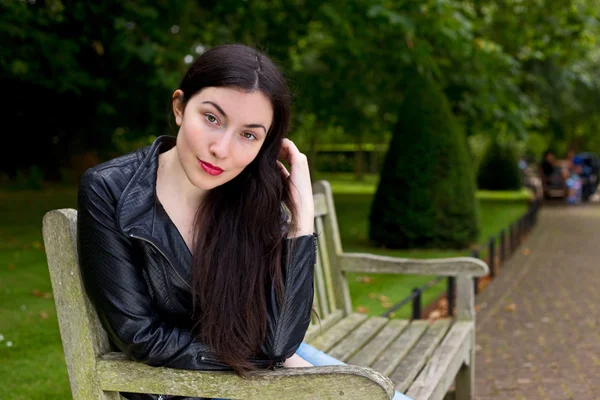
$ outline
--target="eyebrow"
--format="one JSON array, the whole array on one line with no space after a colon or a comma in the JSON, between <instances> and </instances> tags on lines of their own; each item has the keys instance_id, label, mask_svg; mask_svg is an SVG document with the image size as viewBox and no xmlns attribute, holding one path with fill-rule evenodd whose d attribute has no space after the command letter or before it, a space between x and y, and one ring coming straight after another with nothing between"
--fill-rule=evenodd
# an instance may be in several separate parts
<instances>
[{"instance_id":1,"label":"eyebrow","mask_svg":"<svg viewBox=\"0 0 600 400\"><path fill-rule=\"evenodd\" d=\"M206 104L210 104L216 108L225 118L228 118L227 115L219 105L211 101L204 101L201 103ZM244 127L251 128L262 128L265 132L266 135L267 131L264 125L260 124L248 124Z\"/></svg>"}]
</instances>

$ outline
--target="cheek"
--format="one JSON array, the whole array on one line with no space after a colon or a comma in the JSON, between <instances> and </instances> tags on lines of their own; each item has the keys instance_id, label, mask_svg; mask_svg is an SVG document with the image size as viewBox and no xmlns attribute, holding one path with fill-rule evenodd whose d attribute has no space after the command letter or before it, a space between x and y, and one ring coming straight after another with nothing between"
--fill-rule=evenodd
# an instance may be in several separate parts
<instances>
[{"instance_id":1,"label":"cheek","mask_svg":"<svg viewBox=\"0 0 600 400\"><path fill-rule=\"evenodd\" d=\"M235 161L236 167L242 169L249 165L257 156L260 149L259 145L254 148L254 146L249 146L245 147L244 146L237 152L237 156L235 157Z\"/></svg>"},{"instance_id":2,"label":"cheek","mask_svg":"<svg viewBox=\"0 0 600 400\"><path fill-rule=\"evenodd\" d=\"M184 118L183 124L181 125L179 133L184 139L186 146L192 150L196 150L204 135L204 128L202 125L202 121L198 121L194 119L190 118L186 119Z\"/></svg>"}]
</instances>

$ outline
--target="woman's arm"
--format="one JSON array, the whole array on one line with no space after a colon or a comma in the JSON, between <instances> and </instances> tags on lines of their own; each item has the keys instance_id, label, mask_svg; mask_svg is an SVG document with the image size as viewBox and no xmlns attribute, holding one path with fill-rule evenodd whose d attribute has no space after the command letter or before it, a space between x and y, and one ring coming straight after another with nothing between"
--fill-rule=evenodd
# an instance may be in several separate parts
<instances>
[{"instance_id":1,"label":"woman's arm","mask_svg":"<svg viewBox=\"0 0 600 400\"><path fill-rule=\"evenodd\" d=\"M276 290L272 289L268 307L267 339L263 350L269 359L281 362L292 356L301 344L310 323L314 293L313 280L313 273L316 256L316 237L312 234L284 240L284 247L283 261L284 291L282 301L278 301ZM289 262L285 263L289 256Z\"/></svg>"},{"instance_id":2,"label":"woman's arm","mask_svg":"<svg viewBox=\"0 0 600 400\"><path fill-rule=\"evenodd\" d=\"M289 139L283 139L280 155L290 166L290 172L280 163L281 172L288 179L290 187L292 200L296 208L296 229L288 233L282 249L282 263L284 282L284 292L281 305L278 301L276 292L272 289L271 298L269 302L267 340L264 351L271 360L282 361L292 356L301 344L310 322L314 292L313 281L314 266L316 259L316 237L314 233L314 207L310 177L307 159Z\"/></svg>"},{"instance_id":3,"label":"woman's arm","mask_svg":"<svg viewBox=\"0 0 600 400\"><path fill-rule=\"evenodd\" d=\"M196 341L190 332L165 324L152 309L149 291L141 273L141 267L136 259L130 238L126 236L117 228L115 214L116 202L99 173L88 170L84 175L80 183L78 202L78 241L79 259L83 282L89 298L94 305L101 322L110 339L131 359L151 365L185 369L223 369L217 366L204 364L201 358L208 348Z\"/></svg>"}]
</instances>

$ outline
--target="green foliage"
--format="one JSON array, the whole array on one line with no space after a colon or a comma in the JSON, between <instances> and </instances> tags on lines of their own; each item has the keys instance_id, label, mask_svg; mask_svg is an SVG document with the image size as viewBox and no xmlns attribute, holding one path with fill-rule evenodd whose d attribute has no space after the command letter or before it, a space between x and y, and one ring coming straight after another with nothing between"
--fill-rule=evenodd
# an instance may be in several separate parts
<instances>
[{"instance_id":1,"label":"green foliage","mask_svg":"<svg viewBox=\"0 0 600 400\"><path fill-rule=\"evenodd\" d=\"M465 248L474 242L479 231L477 205L475 195L475 185L465 137L455 120L445 96L435 84L415 73L406 94L406 99L399 113L399 121L383 166L381 177L371 209L369 233L370 239L379 244L392 248L436 247L441 248Z\"/></svg>"},{"instance_id":2,"label":"green foliage","mask_svg":"<svg viewBox=\"0 0 600 400\"><path fill-rule=\"evenodd\" d=\"M510 143L501 143L498 137L494 137L490 141L479 165L477 176L477 184L479 189L500 191L505 190L517 190L521 188L522 184L522 174L518 164L518 160L513 147Z\"/></svg>"},{"instance_id":3,"label":"green foliage","mask_svg":"<svg viewBox=\"0 0 600 400\"><path fill-rule=\"evenodd\" d=\"M65 3L61 0L36 1L0 0L0 36L7 38L0 46L0 72L6 91L14 94L5 113L13 116L14 127L31 133L9 136L8 147L20 148L34 141L37 146L16 162L0 160L0 169L11 172L34 163L59 170L70 153L91 150L131 149L147 138L168 132L169 98L187 67L183 57L193 58L205 49L223 43L240 42L264 50L281 66L295 93L292 138L306 149L314 150L321 142L387 143L396 122L405 91L405 83L413 67L440 84L449 100L451 108L468 135L508 134L524 141L531 132L544 136L553 145L593 150L600 145L600 109L594 106L600 102L600 51L597 45L600 34L600 4L595 0L502 0L445 0L356 0L290 0L142 2L118 1Z\"/></svg>"}]
</instances>

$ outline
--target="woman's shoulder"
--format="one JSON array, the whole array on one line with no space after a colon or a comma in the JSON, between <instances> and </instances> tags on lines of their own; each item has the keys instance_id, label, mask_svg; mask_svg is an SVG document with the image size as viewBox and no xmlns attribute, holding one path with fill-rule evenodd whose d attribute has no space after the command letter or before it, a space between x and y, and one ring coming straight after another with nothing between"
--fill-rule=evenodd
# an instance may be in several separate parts
<instances>
[{"instance_id":1,"label":"woman's shoulder","mask_svg":"<svg viewBox=\"0 0 600 400\"><path fill-rule=\"evenodd\" d=\"M148 150L148 146L103 162L92 167L86 170L80 179L79 188L80 193L85 193L96 194L109 192L114 197L118 197L129 183L142 163L145 155Z\"/></svg>"}]
</instances>

